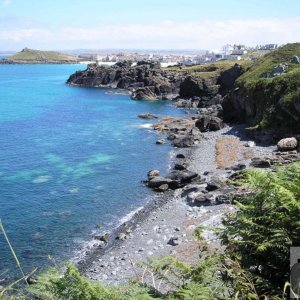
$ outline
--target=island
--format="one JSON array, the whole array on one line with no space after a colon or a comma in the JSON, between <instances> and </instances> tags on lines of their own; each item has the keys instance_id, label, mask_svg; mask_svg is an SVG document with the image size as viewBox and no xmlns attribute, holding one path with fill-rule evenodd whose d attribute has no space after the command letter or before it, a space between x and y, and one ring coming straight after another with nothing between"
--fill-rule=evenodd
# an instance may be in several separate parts
<instances>
[{"instance_id":1,"label":"island","mask_svg":"<svg viewBox=\"0 0 300 300\"><path fill-rule=\"evenodd\" d=\"M78 57L63 53L54 51L47 51L37 50L25 48L18 52L4 59L0 60L0 64L71 64L78 63L80 59Z\"/></svg>"}]
</instances>

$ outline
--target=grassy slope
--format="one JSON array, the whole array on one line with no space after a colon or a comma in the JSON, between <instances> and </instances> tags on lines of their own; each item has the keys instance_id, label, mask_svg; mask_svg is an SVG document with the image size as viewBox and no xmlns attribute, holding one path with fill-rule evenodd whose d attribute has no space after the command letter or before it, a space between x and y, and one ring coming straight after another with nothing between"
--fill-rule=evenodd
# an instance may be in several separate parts
<instances>
[{"instance_id":1,"label":"grassy slope","mask_svg":"<svg viewBox=\"0 0 300 300\"><path fill-rule=\"evenodd\" d=\"M285 76L292 72L299 71L299 65L293 64L290 62L294 54L300 57L300 43L296 43L294 44L288 44L284 46L273 52L267 54L261 58L255 63L253 65L250 69L239 78L237 82L240 83L250 84L252 81L256 81L260 79L260 76L264 74L271 73L274 68L275 67L282 63L287 63L289 66L286 73L282 75ZM279 78L279 77L271 79L273 80Z\"/></svg>"},{"instance_id":2,"label":"grassy slope","mask_svg":"<svg viewBox=\"0 0 300 300\"><path fill-rule=\"evenodd\" d=\"M166 70L170 72L179 73L185 75L190 75L194 77L195 78L212 78L219 75L222 72L229 69L235 65L237 63L243 67L246 68L250 66L251 62L249 61L233 61L221 60L223 61L219 61L212 63L199 65L187 66L177 67L179 66L174 66L166 68Z\"/></svg>"},{"instance_id":3,"label":"grassy slope","mask_svg":"<svg viewBox=\"0 0 300 300\"><path fill-rule=\"evenodd\" d=\"M8 57L9 60L30 61L76 61L77 59L76 57L69 55L53 51L44 51L28 49L25 48L20 52Z\"/></svg>"},{"instance_id":4,"label":"grassy slope","mask_svg":"<svg viewBox=\"0 0 300 300\"><path fill-rule=\"evenodd\" d=\"M294 55L300 56L300 43L294 43L285 45L277 50L269 53L262 57L249 68L250 69L237 79L236 83L245 90L248 97L246 101L251 101L256 107L256 113L252 123L256 126L263 127L275 127L283 129L289 128L297 130L299 126L296 120L298 113L295 109L295 104L299 99L300 75L300 65L291 63L291 60ZM275 67L283 63L288 64L288 68L282 75L271 78L262 78L262 75L270 74Z\"/></svg>"}]
</instances>

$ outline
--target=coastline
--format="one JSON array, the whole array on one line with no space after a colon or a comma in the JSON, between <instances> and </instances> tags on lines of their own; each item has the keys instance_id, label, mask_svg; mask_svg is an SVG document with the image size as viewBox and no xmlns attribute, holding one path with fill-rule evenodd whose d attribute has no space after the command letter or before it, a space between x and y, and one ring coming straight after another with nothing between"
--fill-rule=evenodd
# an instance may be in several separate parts
<instances>
[{"instance_id":1,"label":"coastline","mask_svg":"<svg viewBox=\"0 0 300 300\"><path fill-rule=\"evenodd\" d=\"M86 258L78 263L79 270L93 280L99 280L105 283L116 285L124 283L141 275L144 270L138 266L142 262L146 262L150 258L158 258L171 255L186 263L193 264L199 259L199 245L194 236L194 230L200 225L215 227L220 226L223 215L236 209L232 204L224 203L206 206L207 205L194 206L187 202L188 192L201 186L215 176L227 178L235 171L218 168L216 161L216 143L219 138L226 137L237 139L239 143L239 147L243 148L247 139L242 133L244 129L243 124L232 127L228 126L218 131L205 133L200 143L189 148L172 148L172 159L169 153L171 166L175 165L179 159L175 158L178 153L185 154L188 170L198 172L200 178L184 187L162 193L157 193L154 199L133 215L131 219L121 225L111 233L109 241L105 248L100 249L95 246ZM274 146L256 145L252 148L254 156L266 156L271 155L275 148ZM222 249L215 235L210 232L205 232L204 236L211 249ZM174 238L181 240L178 245L169 242ZM244 162L249 166L251 158Z\"/></svg>"}]
</instances>

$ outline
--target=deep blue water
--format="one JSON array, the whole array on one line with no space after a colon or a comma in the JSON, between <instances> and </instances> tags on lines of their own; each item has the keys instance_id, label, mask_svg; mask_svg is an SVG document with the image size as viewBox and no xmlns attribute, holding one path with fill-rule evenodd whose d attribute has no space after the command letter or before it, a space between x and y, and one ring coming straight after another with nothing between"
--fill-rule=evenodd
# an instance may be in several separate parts
<instances>
[{"instance_id":1,"label":"deep blue water","mask_svg":"<svg viewBox=\"0 0 300 300\"><path fill-rule=\"evenodd\" d=\"M100 225L102 230L114 228L122 217L145 202L153 194L140 183L149 169L159 169L165 171L168 164L170 145L155 145L156 133L139 126L150 121L137 118L137 114L148 112L162 115L181 114L167 102L131 101L128 95L110 90L70 87L65 84L67 77L76 70L86 66L74 65L0 65L0 216L15 251L26 271L49 264L48 254L58 260L72 257L84 244L83 242L91 240L91 232ZM16 269L12 256L0 233L0 274L5 269L9 269L9 274L13 274Z\"/></svg>"}]
</instances>

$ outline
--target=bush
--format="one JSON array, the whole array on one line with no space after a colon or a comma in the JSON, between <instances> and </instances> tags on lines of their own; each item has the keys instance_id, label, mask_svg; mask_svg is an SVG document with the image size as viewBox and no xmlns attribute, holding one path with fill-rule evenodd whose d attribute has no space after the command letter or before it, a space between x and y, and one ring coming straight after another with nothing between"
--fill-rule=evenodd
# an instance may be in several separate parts
<instances>
[{"instance_id":1,"label":"bush","mask_svg":"<svg viewBox=\"0 0 300 300\"><path fill-rule=\"evenodd\" d=\"M291 246L300 246L300 164L299 162L286 167L278 169L276 173L254 169L247 171L243 182L248 188L252 192L250 196L243 197L236 203L239 207L239 211L227 216L223 222L224 228L221 233L221 237L227 248L226 252L239 258L243 267L247 269L251 269L255 274L258 286L262 292L269 291L278 292L277 288L283 289L284 284L289 278L289 252Z\"/></svg>"}]
</instances>

